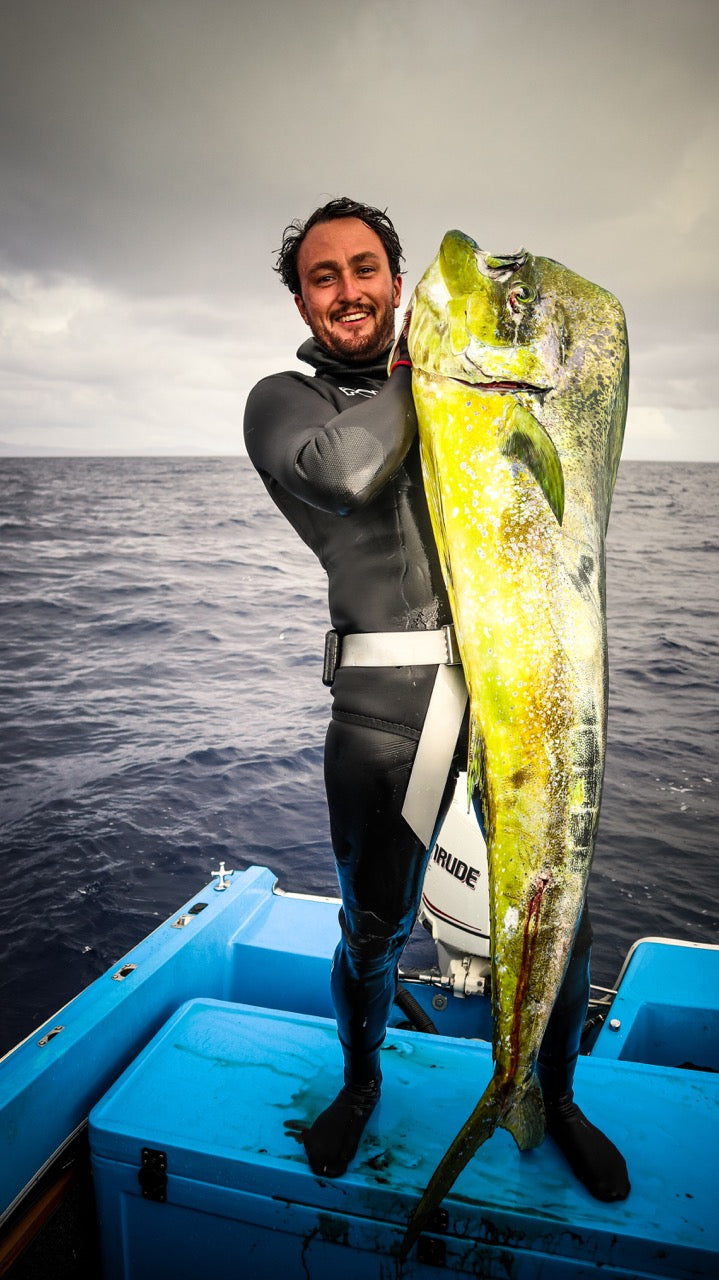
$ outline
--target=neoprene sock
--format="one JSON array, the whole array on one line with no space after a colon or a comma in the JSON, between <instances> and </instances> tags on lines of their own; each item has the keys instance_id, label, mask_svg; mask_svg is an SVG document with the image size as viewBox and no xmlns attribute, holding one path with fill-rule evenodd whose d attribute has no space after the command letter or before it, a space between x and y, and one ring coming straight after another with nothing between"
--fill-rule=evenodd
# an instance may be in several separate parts
<instances>
[{"instance_id":1,"label":"neoprene sock","mask_svg":"<svg viewBox=\"0 0 719 1280\"><path fill-rule=\"evenodd\" d=\"M316 1175L333 1178L342 1176L356 1153L364 1129L380 1097L380 1085L376 1081L366 1085L345 1085L330 1106L317 1117L310 1129L305 1132L303 1141L311 1168Z\"/></svg>"},{"instance_id":2,"label":"neoprene sock","mask_svg":"<svg viewBox=\"0 0 719 1280\"><path fill-rule=\"evenodd\" d=\"M629 1193L630 1185L625 1160L611 1140L588 1121L574 1101L570 1093L551 1102L545 1101L548 1132L557 1144L570 1165L575 1175L595 1198L606 1202L626 1199Z\"/></svg>"}]
</instances>

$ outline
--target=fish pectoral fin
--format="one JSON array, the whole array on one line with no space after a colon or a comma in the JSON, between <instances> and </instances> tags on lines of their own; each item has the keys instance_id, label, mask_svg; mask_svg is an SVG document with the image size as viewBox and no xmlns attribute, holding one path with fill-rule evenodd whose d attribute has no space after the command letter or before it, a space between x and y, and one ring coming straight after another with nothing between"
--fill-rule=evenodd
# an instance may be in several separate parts
<instances>
[{"instance_id":1,"label":"fish pectoral fin","mask_svg":"<svg viewBox=\"0 0 719 1280\"><path fill-rule=\"evenodd\" d=\"M506 433L501 444L502 453L509 457L514 457L525 464L535 477L560 525L563 519L564 505L564 478L561 462L554 443L546 430L529 411L515 401L511 413L507 415Z\"/></svg>"},{"instance_id":2,"label":"fish pectoral fin","mask_svg":"<svg viewBox=\"0 0 719 1280\"><path fill-rule=\"evenodd\" d=\"M535 1075L513 1105L500 1119L499 1125L511 1133L519 1149L523 1151L531 1149L541 1144L545 1136L546 1128L545 1112L540 1084Z\"/></svg>"}]
</instances>

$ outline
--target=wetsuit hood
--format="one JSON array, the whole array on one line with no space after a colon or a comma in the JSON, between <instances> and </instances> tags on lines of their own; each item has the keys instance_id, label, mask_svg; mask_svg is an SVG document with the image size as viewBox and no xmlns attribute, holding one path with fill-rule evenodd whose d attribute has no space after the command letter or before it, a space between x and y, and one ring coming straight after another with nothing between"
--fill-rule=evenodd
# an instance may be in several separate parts
<instances>
[{"instance_id":1,"label":"wetsuit hood","mask_svg":"<svg viewBox=\"0 0 719 1280\"><path fill-rule=\"evenodd\" d=\"M387 365L392 343L388 346L384 352L368 361L349 361L333 354L320 345L315 338L309 338L301 345L296 354L298 359L309 364L320 373L334 373L350 370L367 377L385 378L387 374Z\"/></svg>"}]
</instances>

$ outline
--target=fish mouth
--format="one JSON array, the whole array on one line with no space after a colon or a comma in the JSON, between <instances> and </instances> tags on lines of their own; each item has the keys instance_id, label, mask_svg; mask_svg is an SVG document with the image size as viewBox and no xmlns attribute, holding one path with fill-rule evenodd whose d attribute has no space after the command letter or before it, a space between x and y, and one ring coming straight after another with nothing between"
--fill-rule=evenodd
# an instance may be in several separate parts
<instances>
[{"instance_id":1,"label":"fish mouth","mask_svg":"<svg viewBox=\"0 0 719 1280\"><path fill-rule=\"evenodd\" d=\"M554 389L552 384L538 384L522 381L516 381L508 379L494 380L470 380L458 377L453 380L472 388L502 393L513 393L522 392L535 395L545 396Z\"/></svg>"},{"instance_id":2,"label":"fish mouth","mask_svg":"<svg viewBox=\"0 0 719 1280\"><path fill-rule=\"evenodd\" d=\"M458 373L424 368L420 365L414 366L428 378L435 381L449 381L476 391L485 391L502 394L521 394L538 398L543 401L545 397L556 389L555 383L536 383L526 380L507 378L497 378L493 379L484 377L471 378L463 377Z\"/></svg>"}]
</instances>

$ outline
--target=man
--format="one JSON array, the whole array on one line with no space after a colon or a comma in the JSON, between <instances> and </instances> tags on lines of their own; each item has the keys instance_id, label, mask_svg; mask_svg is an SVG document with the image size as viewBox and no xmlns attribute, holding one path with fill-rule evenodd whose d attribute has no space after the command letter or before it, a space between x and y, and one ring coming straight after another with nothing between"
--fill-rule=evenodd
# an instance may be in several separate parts
<instances>
[{"instance_id":1,"label":"man","mask_svg":"<svg viewBox=\"0 0 719 1280\"><path fill-rule=\"evenodd\" d=\"M315 369L314 375L286 371L261 380L248 399L244 424L248 453L274 501L328 571L330 615L340 661L331 642L325 659L334 703L325 746L325 776L332 840L342 897L341 936L332 967L331 988L344 1060L344 1087L304 1136L312 1170L326 1177L341 1176L352 1158L381 1091L380 1052L396 987L398 962L414 923L432 838L450 803L459 764L466 755L466 728L455 724L445 765L439 768L429 800L431 822L421 839L402 811L414 790L413 765L423 749L422 730L441 690L440 665L452 661L446 647L451 615L425 501L411 388L411 364L403 338L389 378L386 371L401 294L401 245L386 213L342 197L316 210L306 222L287 227L276 266L312 335L297 356ZM590 928L586 910L569 969L546 1035L540 1066L550 1129L581 1180L599 1199L621 1199L630 1191L623 1158L607 1138L589 1124L572 1100L572 1079L588 999Z\"/></svg>"}]
</instances>

